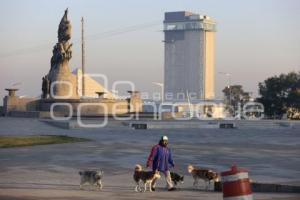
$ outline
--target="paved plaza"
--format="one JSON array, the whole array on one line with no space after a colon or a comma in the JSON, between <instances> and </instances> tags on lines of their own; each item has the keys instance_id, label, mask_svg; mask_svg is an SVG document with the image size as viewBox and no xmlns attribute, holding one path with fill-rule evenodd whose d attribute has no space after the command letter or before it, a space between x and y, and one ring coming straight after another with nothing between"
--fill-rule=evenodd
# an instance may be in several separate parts
<instances>
[{"instance_id":1,"label":"paved plaza","mask_svg":"<svg viewBox=\"0 0 300 200\"><path fill-rule=\"evenodd\" d=\"M2 118L0 120L0 135L60 134L71 136L88 138L94 140L89 142L66 144L45 145L39 146L0 149L0 199L12 200L29 199L47 199L51 200L70 199L76 200L101 199L200 199L208 200L222 199L222 193L193 189L191 176L187 173L186 166L190 164L214 169L218 171L226 171L233 164L247 168L251 179L260 182L300 185L300 130L296 128L255 130L247 129L208 129L134 130L124 126L113 125L105 128L89 129L61 129L42 122L37 119L23 118ZM185 175L185 183L175 192L166 192L164 178L158 182L158 188L156 192L138 193L134 192L134 183L132 178L134 165L138 163L145 165L145 162L152 145L157 143L161 135L168 135L175 163L175 171ZM100 169L104 170L103 191L97 191L87 185L83 191L79 190L79 178L78 171L83 169ZM254 193L255 199L260 200L275 199L295 200L300 198L299 194Z\"/></svg>"}]
</instances>

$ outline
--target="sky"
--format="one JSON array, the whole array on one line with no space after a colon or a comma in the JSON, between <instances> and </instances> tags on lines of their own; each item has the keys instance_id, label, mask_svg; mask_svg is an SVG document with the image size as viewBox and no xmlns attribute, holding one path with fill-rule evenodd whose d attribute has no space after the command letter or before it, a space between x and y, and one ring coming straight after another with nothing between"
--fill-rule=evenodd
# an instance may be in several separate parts
<instances>
[{"instance_id":1,"label":"sky","mask_svg":"<svg viewBox=\"0 0 300 200\"><path fill-rule=\"evenodd\" d=\"M268 77L294 71L300 71L300 1L294 0L181 0L80 0L1 0L0 7L0 98L2 99L7 92L3 89L13 86L19 88L18 95L37 96L41 95L41 78L49 72L53 46L57 41L57 33L58 25L65 9L69 7L69 18L72 24L73 57L70 62L71 69L81 67L80 30L80 20L83 15L85 19L86 51L86 73L98 73L105 74L108 78L110 86L116 80L126 80L134 82L138 91L159 92L160 88L152 82L163 82L164 47L163 38L163 24L164 12L185 10L209 16L217 21L217 28L215 46L215 90L217 99L222 97L222 90L228 83L228 78L222 72L231 73L231 84L241 84L245 91L251 92L254 96L258 96L258 83L263 81Z\"/></svg>"}]
</instances>

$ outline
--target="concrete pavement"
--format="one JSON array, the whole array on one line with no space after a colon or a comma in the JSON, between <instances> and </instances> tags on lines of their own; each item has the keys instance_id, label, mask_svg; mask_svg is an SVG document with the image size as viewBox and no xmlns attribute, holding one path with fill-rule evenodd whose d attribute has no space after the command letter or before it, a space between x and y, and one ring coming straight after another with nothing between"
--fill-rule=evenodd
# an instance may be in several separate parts
<instances>
[{"instance_id":1,"label":"concrete pavement","mask_svg":"<svg viewBox=\"0 0 300 200\"><path fill-rule=\"evenodd\" d=\"M0 135L52 134L63 134L93 139L95 141L82 143L49 145L4 149L0 149L0 199L124 199L222 199L222 194L214 192L192 189L192 178L187 174L186 167L189 163L222 171L227 170L232 163L249 169L251 179L255 181L274 183L286 183L300 185L300 157L300 130L295 129L277 130L240 130L208 129L158 130L133 130L126 127L94 129L76 129L68 130L50 126L36 119L8 118L0 118ZM134 193L134 183L132 178L133 168L136 163L144 164L152 145L158 142L159 137L164 134L168 135L176 164L175 171L185 175L185 182L178 191L168 192L164 191L165 184L163 180L159 181L158 191L151 193ZM85 191L80 191L78 186L79 182L78 170L83 169L100 169L104 169L104 186L103 191L92 191L87 187ZM255 199L265 200L270 199L282 199L295 200L300 198L299 194L273 194L255 193Z\"/></svg>"}]
</instances>

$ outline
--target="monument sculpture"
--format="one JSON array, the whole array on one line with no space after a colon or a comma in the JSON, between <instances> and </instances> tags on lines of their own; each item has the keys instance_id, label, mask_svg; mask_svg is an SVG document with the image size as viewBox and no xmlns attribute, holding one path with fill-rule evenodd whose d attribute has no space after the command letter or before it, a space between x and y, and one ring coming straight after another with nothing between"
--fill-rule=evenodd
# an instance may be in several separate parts
<instances>
[{"instance_id":1,"label":"monument sculpture","mask_svg":"<svg viewBox=\"0 0 300 200\"><path fill-rule=\"evenodd\" d=\"M96 97L82 96L79 89L80 83L79 79L82 78L82 74L73 74L70 69L69 62L72 57L72 44L70 43L72 26L68 18L68 9L66 9L58 28L58 41L53 48L53 54L50 61L51 66L48 74L42 77L42 94L40 99L34 98L21 98L15 94L17 90L16 88L10 88L6 90L10 93L4 98L3 115L14 115L14 111L18 111L16 115L20 115L32 117L44 117L63 116L67 116L71 115L76 116L102 116L105 114L123 114L135 112L140 112L142 109L142 101L137 92L132 92L130 97L127 99L120 99L113 96L112 93L103 86L88 76L86 78L85 94L99 94Z\"/></svg>"},{"instance_id":2,"label":"monument sculpture","mask_svg":"<svg viewBox=\"0 0 300 200\"><path fill-rule=\"evenodd\" d=\"M50 82L48 78L48 75L47 75L43 77L42 80L42 99L45 99L49 97L50 91Z\"/></svg>"},{"instance_id":3,"label":"monument sculpture","mask_svg":"<svg viewBox=\"0 0 300 200\"><path fill-rule=\"evenodd\" d=\"M70 98L74 99L79 98L76 90L77 86L76 79L72 73L69 67L69 61L72 57L72 52L71 48L73 44L68 41L71 39L71 29L72 29L70 21L68 19L68 9L66 9L64 15L61 20L58 29L58 41L53 49L53 54L51 60L51 67L48 75L44 77L42 91L43 89L43 98L48 98L47 91L50 98L66 98L70 99ZM46 87L47 82L49 82L49 88Z\"/></svg>"}]
</instances>

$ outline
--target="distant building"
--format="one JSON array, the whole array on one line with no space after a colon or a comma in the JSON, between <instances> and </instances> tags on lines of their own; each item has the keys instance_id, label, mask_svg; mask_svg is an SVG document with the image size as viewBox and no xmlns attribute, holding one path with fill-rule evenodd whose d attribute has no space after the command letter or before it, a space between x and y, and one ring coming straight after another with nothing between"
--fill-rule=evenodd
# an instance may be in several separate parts
<instances>
[{"instance_id":1,"label":"distant building","mask_svg":"<svg viewBox=\"0 0 300 200\"><path fill-rule=\"evenodd\" d=\"M188 94L190 99L202 99L206 100L214 98L214 36L216 29L216 23L207 16L184 11L179 12L166 12L164 22L165 61L164 66L164 93L165 101L169 101L188 100L187 96Z\"/></svg>"}]
</instances>

